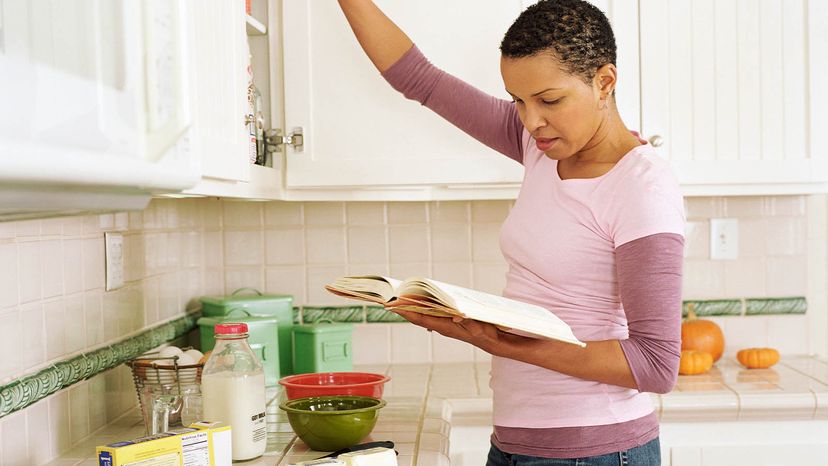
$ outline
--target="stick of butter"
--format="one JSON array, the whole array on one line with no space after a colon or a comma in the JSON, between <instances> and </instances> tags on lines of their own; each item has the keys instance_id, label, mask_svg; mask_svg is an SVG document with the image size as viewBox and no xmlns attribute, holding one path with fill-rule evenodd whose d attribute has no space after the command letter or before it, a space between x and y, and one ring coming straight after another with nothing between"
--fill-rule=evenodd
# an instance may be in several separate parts
<instances>
[{"instance_id":1,"label":"stick of butter","mask_svg":"<svg viewBox=\"0 0 828 466\"><path fill-rule=\"evenodd\" d=\"M337 459L344 462L345 466L398 466L396 452L392 449L379 447L342 454L337 457Z\"/></svg>"}]
</instances>

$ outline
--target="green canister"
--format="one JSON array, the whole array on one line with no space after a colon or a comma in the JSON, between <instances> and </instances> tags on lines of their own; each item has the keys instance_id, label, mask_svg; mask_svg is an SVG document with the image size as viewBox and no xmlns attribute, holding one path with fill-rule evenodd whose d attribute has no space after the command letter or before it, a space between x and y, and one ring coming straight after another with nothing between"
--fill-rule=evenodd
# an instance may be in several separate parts
<instances>
[{"instance_id":1,"label":"green canister","mask_svg":"<svg viewBox=\"0 0 828 466\"><path fill-rule=\"evenodd\" d=\"M340 372L352 370L352 337L353 325L346 323L319 322L312 324L296 325L293 329L293 340L294 374L320 372Z\"/></svg>"},{"instance_id":2,"label":"green canister","mask_svg":"<svg viewBox=\"0 0 828 466\"><path fill-rule=\"evenodd\" d=\"M207 317L217 317L226 316L232 309L243 309L253 316L265 316L274 317L277 321L279 348L278 346L280 375L284 376L293 374L292 363L291 332L293 325L293 299L291 295L264 294L252 288L242 288L235 291L229 296L205 296L200 299L202 306L202 316Z\"/></svg>"}]
</instances>

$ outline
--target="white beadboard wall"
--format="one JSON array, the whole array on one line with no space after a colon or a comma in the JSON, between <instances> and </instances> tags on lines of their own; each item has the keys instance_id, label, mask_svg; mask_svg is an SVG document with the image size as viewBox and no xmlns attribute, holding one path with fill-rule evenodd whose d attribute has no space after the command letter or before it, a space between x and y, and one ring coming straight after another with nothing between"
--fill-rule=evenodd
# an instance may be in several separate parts
<instances>
[{"instance_id":1,"label":"white beadboard wall","mask_svg":"<svg viewBox=\"0 0 828 466\"><path fill-rule=\"evenodd\" d=\"M244 286L294 295L296 305L350 304L323 291L322 285L339 274L385 273L400 277L423 274L498 294L504 285L505 266L498 247L498 230L512 203L508 201L384 203L330 203L240 202L209 199L155 199L147 210L139 212L0 223L0 346L0 383L33 372L67 356L91 350L181 314L199 295L227 293ZM810 309L806 316L740 317L719 319L731 346L772 344L786 351L828 353L828 333L826 196L789 196L777 197L690 198L686 204L688 217L684 296L690 299L807 295ZM123 366L67 389L0 421L0 465L39 464L83 446L83 439L136 404L130 373ZM360 363L487 360L488 354L406 324L358 324L354 336L354 360ZM709 219L720 217L738 217L740 229L740 258L734 261L709 261ZM126 285L117 291L104 292L103 232L120 230L125 236Z\"/></svg>"}]
</instances>

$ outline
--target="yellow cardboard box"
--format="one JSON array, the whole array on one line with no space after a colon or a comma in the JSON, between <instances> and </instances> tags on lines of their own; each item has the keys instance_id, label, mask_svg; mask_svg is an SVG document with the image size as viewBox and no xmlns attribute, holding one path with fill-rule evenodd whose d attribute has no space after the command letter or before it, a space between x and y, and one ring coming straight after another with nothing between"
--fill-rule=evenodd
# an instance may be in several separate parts
<instances>
[{"instance_id":1,"label":"yellow cardboard box","mask_svg":"<svg viewBox=\"0 0 828 466\"><path fill-rule=\"evenodd\" d=\"M231 437L230 426L222 426L217 423L198 422L187 428L180 428L164 433L97 447L98 465L103 466L230 466L232 462Z\"/></svg>"}]
</instances>

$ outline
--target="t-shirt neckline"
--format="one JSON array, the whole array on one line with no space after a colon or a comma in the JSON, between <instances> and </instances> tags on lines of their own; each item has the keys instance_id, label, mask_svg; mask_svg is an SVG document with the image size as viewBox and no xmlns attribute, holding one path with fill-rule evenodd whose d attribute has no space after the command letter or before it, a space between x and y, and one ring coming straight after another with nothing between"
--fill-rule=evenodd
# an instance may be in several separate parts
<instances>
[{"instance_id":1,"label":"t-shirt neckline","mask_svg":"<svg viewBox=\"0 0 828 466\"><path fill-rule=\"evenodd\" d=\"M556 181L564 183L586 183L599 181L607 177L614 172L618 170L621 165L625 163L626 160L632 158L631 155L637 152L642 148L648 145L648 141L643 141L639 140L643 143L634 147L622 156L615 164L612 168L603 174L596 177L586 178L574 178L562 179L558 171L558 165L559 161L556 160L553 167L553 171Z\"/></svg>"}]
</instances>

